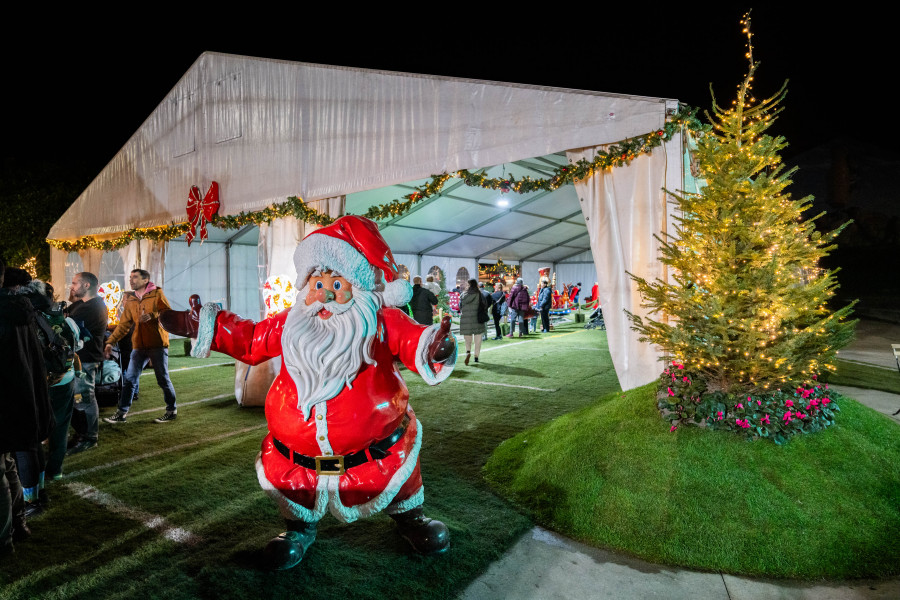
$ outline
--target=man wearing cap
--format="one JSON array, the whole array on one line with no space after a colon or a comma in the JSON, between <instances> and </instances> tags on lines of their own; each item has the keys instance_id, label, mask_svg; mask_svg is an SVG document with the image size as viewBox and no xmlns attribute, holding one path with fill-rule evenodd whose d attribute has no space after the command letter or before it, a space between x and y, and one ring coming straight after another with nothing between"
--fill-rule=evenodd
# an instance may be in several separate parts
<instances>
[{"instance_id":1,"label":"man wearing cap","mask_svg":"<svg viewBox=\"0 0 900 600\"><path fill-rule=\"evenodd\" d=\"M299 301L293 307L256 324L208 303L201 308L198 296L191 296L189 311L164 313L159 320L169 332L197 338L191 355L204 356L216 349L251 365L281 355L282 367L266 398L266 416L269 430L256 464L259 483L279 505L289 529L268 543L266 555L271 567L284 570L298 564L316 536L316 525L326 512L347 523L385 510L396 522L400 533L418 553L439 553L450 547L447 526L423 515L424 491L419 464L422 430L408 401L408 391L394 363L397 359L432 386L448 378L456 359L456 340L449 332L449 318L431 327L419 325L397 308L411 299L411 285L399 275L393 256L373 221L350 215L306 236L294 253Z\"/></svg>"}]
</instances>

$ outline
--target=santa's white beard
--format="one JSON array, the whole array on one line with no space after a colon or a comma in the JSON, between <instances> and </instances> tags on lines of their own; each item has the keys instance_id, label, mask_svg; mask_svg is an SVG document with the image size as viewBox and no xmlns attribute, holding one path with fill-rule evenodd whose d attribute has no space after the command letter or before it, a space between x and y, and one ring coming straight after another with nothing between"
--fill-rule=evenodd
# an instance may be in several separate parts
<instances>
[{"instance_id":1,"label":"santa's white beard","mask_svg":"<svg viewBox=\"0 0 900 600\"><path fill-rule=\"evenodd\" d=\"M377 329L377 314L382 304L380 293L354 289L351 301L342 305L332 302L324 304L317 302L307 306L304 300L308 291L308 283L297 295L299 302L293 306L287 317L282 335L283 359L288 372L296 385L298 398L298 408L302 411L304 419L308 419L313 406L336 396L345 386L352 387L352 382L364 364L376 364L371 355L372 342ZM323 308L333 313L329 319L322 319L316 314Z\"/></svg>"}]
</instances>

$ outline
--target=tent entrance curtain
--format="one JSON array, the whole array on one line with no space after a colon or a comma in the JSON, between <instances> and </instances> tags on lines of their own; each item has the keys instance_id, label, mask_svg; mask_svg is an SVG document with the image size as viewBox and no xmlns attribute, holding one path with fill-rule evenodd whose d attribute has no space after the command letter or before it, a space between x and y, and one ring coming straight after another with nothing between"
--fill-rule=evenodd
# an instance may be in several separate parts
<instances>
[{"instance_id":1,"label":"tent entrance curtain","mask_svg":"<svg viewBox=\"0 0 900 600\"><path fill-rule=\"evenodd\" d=\"M598 276L599 294L606 326L611 357L622 389L627 390L653 381L661 370L657 363L661 355L659 348L638 341L638 334L633 331L624 309L645 318L648 311L641 307L641 299L636 285L625 271L649 280L666 279L665 267L659 261L659 243L654 236L665 234L669 221L667 195L663 188L680 189L680 135L651 154L638 157L628 166L605 170L575 184L589 233L591 249ZM581 159L592 160L601 146L566 152L572 163ZM669 176L677 175L674 181L667 182L667 166L676 167Z\"/></svg>"}]
</instances>

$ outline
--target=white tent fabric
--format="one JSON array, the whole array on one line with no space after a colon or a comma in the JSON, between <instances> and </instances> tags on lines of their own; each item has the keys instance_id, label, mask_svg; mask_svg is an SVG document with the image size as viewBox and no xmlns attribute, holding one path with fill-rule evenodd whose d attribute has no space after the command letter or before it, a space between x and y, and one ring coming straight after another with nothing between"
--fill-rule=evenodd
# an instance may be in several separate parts
<instances>
[{"instance_id":1,"label":"white tent fabric","mask_svg":"<svg viewBox=\"0 0 900 600\"><path fill-rule=\"evenodd\" d=\"M610 352L621 387L626 390L648 383L656 378L659 369L656 364L662 354L656 346L638 342L624 310L643 317L649 312L641 306L641 299L636 285L625 271L648 280L666 279L666 273L658 258L659 243L654 236L664 232L670 219L666 193L667 181L668 153L675 150L673 165L681 162L680 144L673 144L665 150L638 157L628 166L602 171L575 184L587 223L599 285L599 295L606 325ZM600 148L594 147L568 153L570 158L576 161L582 158L591 160Z\"/></svg>"},{"instance_id":2,"label":"white tent fabric","mask_svg":"<svg viewBox=\"0 0 900 600\"><path fill-rule=\"evenodd\" d=\"M421 179L437 173L499 164L595 144L610 143L662 127L665 119L665 102L659 99L288 62L205 52L128 142L50 231L51 239L73 239L86 235L111 235L135 226L150 227L185 220L186 197L192 184L205 189L214 180L220 184L221 215L260 209L296 195L310 201Z\"/></svg>"}]
</instances>

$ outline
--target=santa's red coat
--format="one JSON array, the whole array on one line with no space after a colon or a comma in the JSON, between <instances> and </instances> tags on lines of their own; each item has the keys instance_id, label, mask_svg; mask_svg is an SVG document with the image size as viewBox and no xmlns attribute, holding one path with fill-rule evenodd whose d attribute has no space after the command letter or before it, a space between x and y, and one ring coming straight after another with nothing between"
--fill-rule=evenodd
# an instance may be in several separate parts
<instances>
[{"instance_id":1,"label":"santa's red coat","mask_svg":"<svg viewBox=\"0 0 900 600\"><path fill-rule=\"evenodd\" d=\"M372 460L348 470L340 477L338 486L341 505L355 507L366 503L377 504L375 511L380 510L389 502L398 502L414 496L423 487L418 464L417 419L408 404L408 390L395 365L395 358L413 372L418 373L417 354L420 366L440 371L440 367L422 361L420 339L434 329L417 324L401 311L393 308L379 310L377 332L372 342L372 356L376 364L363 364L357 376L335 397L314 407L305 420L299 407L296 387L282 359L281 369L266 397L265 410L269 433L263 441L260 461L267 481L276 490L295 503L311 510L316 505L317 489L321 492L320 477L338 477L333 475L317 475L315 470L296 465L273 447L273 436L295 452L313 457L321 454L319 436L325 435L335 455L346 455L362 450L392 434L407 413L411 420L405 434L391 447L389 456L379 460ZM245 363L254 364L282 355L281 337L289 309L256 324L227 311L217 313L211 349L225 353ZM296 513L296 517L308 520L314 516ZM424 375L427 381L436 377L433 371ZM353 520L357 516L351 515L343 520Z\"/></svg>"}]
</instances>

